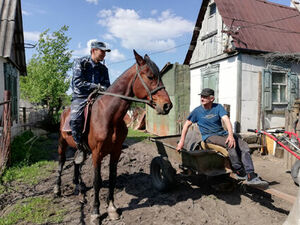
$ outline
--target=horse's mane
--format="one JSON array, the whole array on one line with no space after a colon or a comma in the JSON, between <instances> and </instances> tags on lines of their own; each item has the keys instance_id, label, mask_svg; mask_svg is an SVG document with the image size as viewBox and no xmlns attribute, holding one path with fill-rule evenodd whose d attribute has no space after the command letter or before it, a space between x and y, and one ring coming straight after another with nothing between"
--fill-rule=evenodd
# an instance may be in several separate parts
<instances>
[{"instance_id":1,"label":"horse's mane","mask_svg":"<svg viewBox=\"0 0 300 225\"><path fill-rule=\"evenodd\" d=\"M146 64L148 65L152 72L155 76L159 76L159 70L158 66L148 57L145 57ZM118 77L108 89L109 91L114 85L115 87L115 84L119 82L119 81L126 72L134 65L136 64L134 64L131 66Z\"/></svg>"}]
</instances>

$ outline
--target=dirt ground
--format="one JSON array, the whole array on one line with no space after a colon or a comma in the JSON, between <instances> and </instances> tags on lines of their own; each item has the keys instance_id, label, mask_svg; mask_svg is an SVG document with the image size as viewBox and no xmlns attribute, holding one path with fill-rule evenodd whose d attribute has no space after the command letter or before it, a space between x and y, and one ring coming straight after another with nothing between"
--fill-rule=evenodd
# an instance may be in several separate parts
<instances>
[{"instance_id":1,"label":"dirt ground","mask_svg":"<svg viewBox=\"0 0 300 225\"><path fill-rule=\"evenodd\" d=\"M118 167L117 187L115 191L115 203L122 217L116 221L110 221L107 216L106 209L106 199L108 191L108 157L103 161L102 170L103 187L100 194L101 207L100 209L102 224L109 225L133 225L137 224L158 225L200 225L204 224L211 225L250 225L254 224L275 225L283 224L292 206L289 202L273 196L263 195L259 192L248 190L239 185L235 185L233 190L229 192L223 192L217 191L205 183L195 184L185 181L180 182L171 192L161 193L153 189L150 176L150 164L153 157L157 156L156 147L152 142L135 142L127 139L128 148L123 150ZM73 158L71 152L62 177L62 197L52 199L69 211L65 216L63 224L73 225L78 224L89 224L90 219L93 193L92 184L92 172L91 157L89 157L82 169L82 174L84 181L89 189L86 194L87 204L79 203L79 196L72 195L73 187L72 183L73 167L71 163ZM284 160L270 156L263 156L255 153L252 155L257 173L264 179L270 182L270 187L284 192L291 195L296 196L298 187L293 182L285 168ZM52 196L56 175L54 170L52 175L31 190L24 190L24 192L33 192L38 195ZM18 193L13 195L8 198L14 198Z\"/></svg>"}]
</instances>

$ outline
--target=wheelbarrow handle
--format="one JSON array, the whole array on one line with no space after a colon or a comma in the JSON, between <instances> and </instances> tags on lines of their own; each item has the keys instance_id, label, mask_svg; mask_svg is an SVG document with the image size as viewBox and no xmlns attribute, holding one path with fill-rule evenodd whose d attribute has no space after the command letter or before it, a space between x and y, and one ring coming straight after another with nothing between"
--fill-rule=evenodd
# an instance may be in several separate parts
<instances>
[{"instance_id":1,"label":"wheelbarrow handle","mask_svg":"<svg viewBox=\"0 0 300 225\"><path fill-rule=\"evenodd\" d=\"M248 132L252 132L256 133L260 132L256 129L247 129Z\"/></svg>"}]
</instances>

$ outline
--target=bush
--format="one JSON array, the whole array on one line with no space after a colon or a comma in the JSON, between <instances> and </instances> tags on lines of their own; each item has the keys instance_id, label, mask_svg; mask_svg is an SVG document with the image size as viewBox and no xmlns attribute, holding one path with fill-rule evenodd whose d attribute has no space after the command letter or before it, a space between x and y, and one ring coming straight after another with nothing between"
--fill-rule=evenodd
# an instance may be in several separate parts
<instances>
[{"instance_id":1,"label":"bush","mask_svg":"<svg viewBox=\"0 0 300 225\"><path fill-rule=\"evenodd\" d=\"M14 138L14 139L11 145L11 163L12 165L19 164L23 164L27 165L30 163L31 159L31 154L32 156L30 145L25 145L26 142L31 138L33 138L34 134L30 131L25 131L20 135Z\"/></svg>"}]
</instances>

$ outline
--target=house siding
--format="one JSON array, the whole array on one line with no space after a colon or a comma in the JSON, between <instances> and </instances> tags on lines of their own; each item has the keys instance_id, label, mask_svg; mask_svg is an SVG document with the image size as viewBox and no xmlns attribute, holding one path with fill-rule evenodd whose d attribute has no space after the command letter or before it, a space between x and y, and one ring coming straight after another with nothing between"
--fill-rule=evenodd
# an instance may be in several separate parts
<instances>
[{"instance_id":1,"label":"house siding","mask_svg":"<svg viewBox=\"0 0 300 225\"><path fill-rule=\"evenodd\" d=\"M233 125L236 120L236 107L237 85L237 56L232 57L232 58L219 61L212 64L219 64L219 80L218 85L218 96L216 96L218 99L218 103L222 104L226 104L230 105L230 109L231 121ZM207 65L196 68L190 70L191 75L190 88L191 86L190 95L191 102L190 107L190 112L195 108L201 104L199 94L203 87L202 80L201 70L208 66Z\"/></svg>"},{"instance_id":2,"label":"house siding","mask_svg":"<svg viewBox=\"0 0 300 225\"><path fill-rule=\"evenodd\" d=\"M196 63L196 62L217 56L223 54L223 40L227 35L222 33L223 26L222 19L217 9L216 13L213 17L209 15L209 10L205 10L206 11L200 32L197 40L197 44L193 52L192 58L191 59L190 64ZM218 32L210 37L206 36L210 34L215 31L217 31ZM209 5L213 4L214 2L215 1L210 1L208 6L208 9L209 9Z\"/></svg>"}]
</instances>

